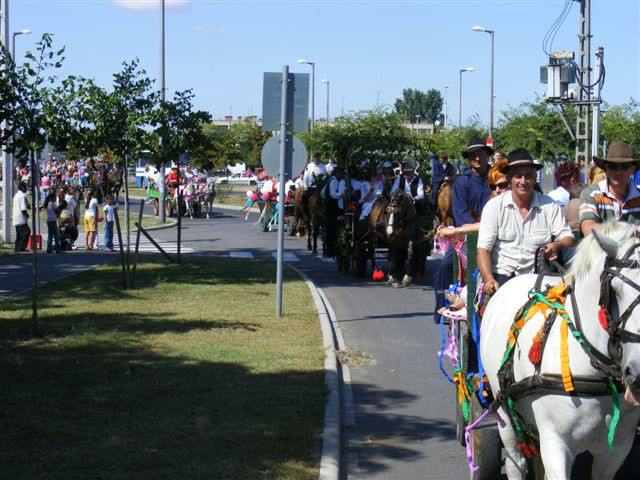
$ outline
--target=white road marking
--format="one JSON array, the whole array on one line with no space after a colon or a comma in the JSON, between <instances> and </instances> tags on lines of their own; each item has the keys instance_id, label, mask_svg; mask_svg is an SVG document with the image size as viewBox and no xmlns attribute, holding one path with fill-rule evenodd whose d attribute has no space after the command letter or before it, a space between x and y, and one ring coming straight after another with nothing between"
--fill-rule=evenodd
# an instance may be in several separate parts
<instances>
[{"instance_id":1,"label":"white road marking","mask_svg":"<svg viewBox=\"0 0 640 480\"><path fill-rule=\"evenodd\" d=\"M254 258L254 256L252 252L246 251L231 251L233 252L229 252L229 256L233 258Z\"/></svg>"},{"instance_id":2,"label":"white road marking","mask_svg":"<svg viewBox=\"0 0 640 480\"><path fill-rule=\"evenodd\" d=\"M299 262L300 260L294 253L290 252L283 252L283 260L286 262ZM277 259L277 252L272 252L273 259Z\"/></svg>"}]
</instances>

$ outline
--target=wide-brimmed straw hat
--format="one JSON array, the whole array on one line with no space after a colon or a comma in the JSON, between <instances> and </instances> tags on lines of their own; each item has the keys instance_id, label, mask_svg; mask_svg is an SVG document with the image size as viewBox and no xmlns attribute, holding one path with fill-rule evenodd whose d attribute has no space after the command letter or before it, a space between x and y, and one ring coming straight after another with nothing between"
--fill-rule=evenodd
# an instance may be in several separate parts
<instances>
[{"instance_id":1,"label":"wide-brimmed straw hat","mask_svg":"<svg viewBox=\"0 0 640 480\"><path fill-rule=\"evenodd\" d=\"M500 170L502 173L506 174L511 168L521 166L530 166L538 170L542 169L544 167L540 164L535 162L532 156L529 151L523 148L519 148L512 151L507 155L508 164Z\"/></svg>"},{"instance_id":2,"label":"wide-brimmed straw hat","mask_svg":"<svg viewBox=\"0 0 640 480\"><path fill-rule=\"evenodd\" d=\"M605 169L605 162L618 163L629 163L634 162L638 164L639 160L635 158L633 146L627 142L623 141L613 141L607 153L607 157L603 158L601 157L593 156L594 163L600 168Z\"/></svg>"},{"instance_id":3,"label":"wide-brimmed straw hat","mask_svg":"<svg viewBox=\"0 0 640 480\"><path fill-rule=\"evenodd\" d=\"M468 158L474 153L480 150L485 150L488 156L493 154L493 149L487 145L485 142L478 138L474 138L469 141L466 150L462 154L463 158Z\"/></svg>"}]
</instances>

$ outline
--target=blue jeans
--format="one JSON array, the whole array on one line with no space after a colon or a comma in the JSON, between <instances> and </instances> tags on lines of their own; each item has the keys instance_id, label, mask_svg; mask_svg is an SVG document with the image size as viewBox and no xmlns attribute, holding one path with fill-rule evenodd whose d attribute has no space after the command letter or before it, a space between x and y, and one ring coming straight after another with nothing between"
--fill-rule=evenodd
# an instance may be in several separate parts
<instances>
[{"instance_id":1,"label":"blue jeans","mask_svg":"<svg viewBox=\"0 0 640 480\"><path fill-rule=\"evenodd\" d=\"M52 253L52 243L56 242L55 243L55 247L56 251L61 251L60 242L60 238L58 228L57 221L53 221L47 221L48 232L47 247L47 253Z\"/></svg>"},{"instance_id":2,"label":"blue jeans","mask_svg":"<svg viewBox=\"0 0 640 480\"><path fill-rule=\"evenodd\" d=\"M112 221L107 221L109 222L105 222L104 231L104 248L107 249L112 249L112 251L114 247L113 244L113 226L114 222Z\"/></svg>"}]
</instances>

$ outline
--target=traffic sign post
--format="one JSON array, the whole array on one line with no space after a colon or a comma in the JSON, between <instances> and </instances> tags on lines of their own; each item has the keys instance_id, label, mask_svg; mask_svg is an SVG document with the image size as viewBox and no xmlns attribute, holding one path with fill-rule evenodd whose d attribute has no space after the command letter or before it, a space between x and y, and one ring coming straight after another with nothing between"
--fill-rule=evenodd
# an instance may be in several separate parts
<instances>
[{"instance_id":1,"label":"traffic sign post","mask_svg":"<svg viewBox=\"0 0 640 480\"><path fill-rule=\"evenodd\" d=\"M263 148L262 155L263 166L271 176L277 169L280 187L278 198L278 228L276 290L276 301L275 312L278 317L282 316L283 263L284 245L284 205L286 180L291 177L293 173L302 169L306 160L306 150L300 140L290 135L290 131L303 132L308 130L309 80L309 74L290 74L288 65L284 65L281 74L270 72L264 72L263 95L263 114L262 131L279 131L279 137L274 137L267 142ZM276 163L276 150L279 154Z\"/></svg>"}]
</instances>

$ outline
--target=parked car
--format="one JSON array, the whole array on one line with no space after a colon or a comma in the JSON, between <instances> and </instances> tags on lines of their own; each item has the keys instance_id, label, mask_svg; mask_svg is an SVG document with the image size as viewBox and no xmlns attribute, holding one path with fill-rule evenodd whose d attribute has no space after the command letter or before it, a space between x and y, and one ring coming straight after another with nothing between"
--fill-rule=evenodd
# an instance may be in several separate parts
<instances>
[{"instance_id":1,"label":"parked car","mask_svg":"<svg viewBox=\"0 0 640 480\"><path fill-rule=\"evenodd\" d=\"M249 176L245 176L246 172L242 172L227 176L221 176L215 177L215 183L225 185L223 184L238 185L257 185L258 180L256 176L252 174Z\"/></svg>"}]
</instances>

